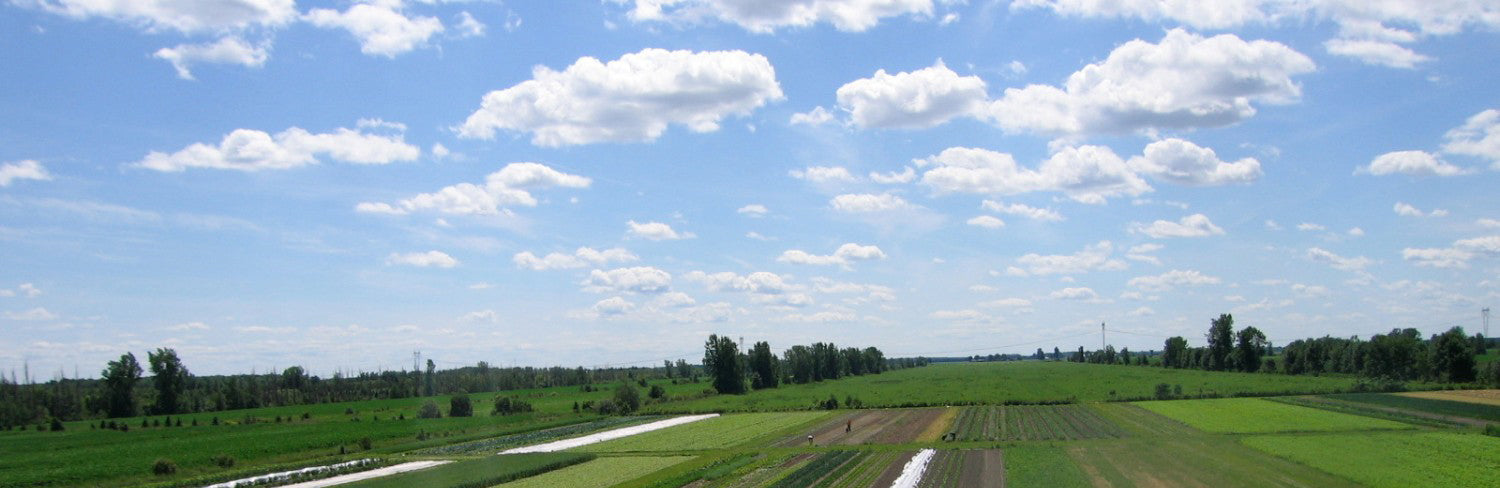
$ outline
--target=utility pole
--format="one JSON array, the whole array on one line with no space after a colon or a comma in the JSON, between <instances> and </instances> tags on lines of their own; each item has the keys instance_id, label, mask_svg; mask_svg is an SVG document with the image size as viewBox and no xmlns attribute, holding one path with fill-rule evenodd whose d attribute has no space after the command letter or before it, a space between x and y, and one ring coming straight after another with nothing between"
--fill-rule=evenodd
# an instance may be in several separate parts
<instances>
[{"instance_id":1,"label":"utility pole","mask_svg":"<svg viewBox=\"0 0 1500 488\"><path fill-rule=\"evenodd\" d=\"M420 350L413 350L413 372L420 372Z\"/></svg>"},{"instance_id":2,"label":"utility pole","mask_svg":"<svg viewBox=\"0 0 1500 488\"><path fill-rule=\"evenodd\" d=\"M1481 310L1482 314L1484 330L1484 334L1486 338L1490 337L1489 324L1490 308L1486 307Z\"/></svg>"},{"instance_id":3,"label":"utility pole","mask_svg":"<svg viewBox=\"0 0 1500 488\"><path fill-rule=\"evenodd\" d=\"M1107 347L1107 334L1105 322L1101 322L1101 351Z\"/></svg>"}]
</instances>

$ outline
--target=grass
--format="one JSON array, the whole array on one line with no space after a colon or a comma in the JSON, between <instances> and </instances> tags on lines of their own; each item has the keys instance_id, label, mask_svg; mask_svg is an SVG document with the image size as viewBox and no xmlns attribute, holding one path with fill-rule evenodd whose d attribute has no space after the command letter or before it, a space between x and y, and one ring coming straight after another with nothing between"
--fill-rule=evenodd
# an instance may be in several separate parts
<instances>
[{"instance_id":1,"label":"grass","mask_svg":"<svg viewBox=\"0 0 1500 488\"><path fill-rule=\"evenodd\" d=\"M973 405L996 405L1010 403L1096 402L1149 399L1153 396L1155 384L1181 385L1185 396L1220 396L1307 393L1335 393L1353 390L1356 381L1353 377L1257 374L1057 362L1024 361L981 363L944 363L923 367L802 385L789 385L736 396L714 396L693 400L652 405L646 411L686 413L808 410L831 395L843 400L847 397L859 398L866 407Z\"/></svg>"},{"instance_id":2,"label":"grass","mask_svg":"<svg viewBox=\"0 0 1500 488\"><path fill-rule=\"evenodd\" d=\"M530 453L499 456L490 456L443 465L422 470L374 479L347 485L351 488L399 488L416 486L438 488L482 488L539 474L593 460L597 456L580 453Z\"/></svg>"},{"instance_id":3,"label":"grass","mask_svg":"<svg viewBox=\"0 0 1500 488\"><path fill-rule=\"evenodd\" d=\"M1028 487L1082 488L1091 486L1088 476L1069 458L1062 448L1047 446L1023 446L1004 450L1006 481L1009 486Z\"/></svg>"},{"instance_id":4,"label":"grass","mask_svg":"<svg viewBox=\"0 0 1500 488\"><path fill-rule=\"evenodd\" d=\"M587 488L601 488L608 487L634 479L691 459L683 456L669 457L606 457L532 477L498 485L505 488L549 488L554 487Z\"/></svg>"},{"instance_id":5,"label":"grass","mask_svg":"<svg viewBox=\"0 0 1500 488\"><path fill-rule=\"evenodd\" d=\"M1355 484L1324 472L1248 448L1230 438L1200 435L1192 436L1065 444L1064 450L1092 486L1201 486L1224 487L1351 487ZM1007 463L1013 459L1011 451L1007 451ZM1015 486L1034 486L1016 482Z\"/></svg>"},{"instance_id":6,"label":"grass","mask_svg":"<svg viewBox=\"0 0 1500 488\"><path fill-rule=\"evenodd\" d=\"M1413 428L1407 424L1386 420L1364 417L1252 398L1234 398L1204 400L1139 402L1141 407L1182 422L1200 430L1213 433L1254 433L1400 429Z\"/></svg>"},{"instance_id":7,"label":"grass","mask_svg":"<svg viewBox=\"0 0 1500 488\"><path fill-rule=\"evenodd\" d=\"M822 412L787 412L783 413L759 413L726 415L582 447L577 450L593 452L678 451L719 449L738 445L777 432L819 420L829 414Z\"/></svg>"},{"instance_id":8,"label":"grass","mask_svg":"<svg viewBox=\"0 0 1500 488\"><path fill-rule=\"evenodd\" d=\"M1415 397L1391 394L1367 393L1355 394L1333 395L1326 396L1333 399L1431 413L1435 414L1493 421L1500 422L1500 408L1492 405Z\"/></svg>"},{"instance_id":9,"label":"grass","mask_svg":"<svg viewBox=\"0 0 1500 488\"><path fill-rule=\"evenodd\" d=\"M1369 433L1280 436L1257 436L1241 439L1245 444L1260 450L1347 478L1370 487L1440 486L1449 487L1494 487L1496 473L1500 473L1500 444L1496 439L1476 434L1463 434L1448 432L1423 432L1419 433Z\"/></svg>"}]
</instances>

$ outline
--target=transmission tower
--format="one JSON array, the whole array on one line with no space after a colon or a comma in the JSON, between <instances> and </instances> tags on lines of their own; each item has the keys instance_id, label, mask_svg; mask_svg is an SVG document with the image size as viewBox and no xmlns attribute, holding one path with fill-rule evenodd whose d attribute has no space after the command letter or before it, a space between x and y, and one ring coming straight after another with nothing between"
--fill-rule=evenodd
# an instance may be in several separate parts
<instances>
[{"instance_id":1,"label":"transmission tower","mask_svg":"<svg viewBox=\"0 0 1500 488\"><path fill-rule=\"evenodd\" d=\"M1489 324L1490 308L1487 307L1482 309L1482 316L1483 320L1484 334L1486 338L1490 337Z\"/></svg>"}]
</instances>

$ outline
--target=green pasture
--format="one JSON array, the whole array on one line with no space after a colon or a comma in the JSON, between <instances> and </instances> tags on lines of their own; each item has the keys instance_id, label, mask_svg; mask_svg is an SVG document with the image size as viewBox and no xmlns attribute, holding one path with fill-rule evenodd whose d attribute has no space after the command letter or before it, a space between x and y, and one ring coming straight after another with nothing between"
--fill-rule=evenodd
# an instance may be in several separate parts
<instances>
[{"instance_id":1,"label":"green pasture","mask_svg":"<svg viewBox=\"0 0 1500 488\"><path fill-rule=\"evenodd\" d=\"M1293 405L1254 398L1231 398L1224 399L1138 402L1139 406L1206 432L1215 433L1253 433L1402 429L1413 428L1408 424Z\"/></svg>"},{"instance_id":2,"label":"green pasture","mask_svg":"<svg viewBox=\"0 0 1500 488\"><path fill-rule=\"evenodd\" d=\"M1483 435L1448 432L1383 432L1337 434L1253 436L1242 439L1243 443L1256 449L1343 477L1371 487L1388 487L1437 486L1457 488L1494 486L1500 469L1500 439Z\"/></svg>"}]
</instances>

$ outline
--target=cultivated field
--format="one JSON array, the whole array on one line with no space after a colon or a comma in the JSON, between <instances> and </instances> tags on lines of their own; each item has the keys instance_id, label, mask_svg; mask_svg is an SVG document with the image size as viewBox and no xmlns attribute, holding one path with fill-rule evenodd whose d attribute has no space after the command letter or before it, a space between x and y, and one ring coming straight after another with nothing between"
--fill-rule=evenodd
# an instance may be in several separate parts
<instances>
[{"instance_id":1,"label":"cultivated field","mask_svg":"<svg viewBox=\"0 0 1500 488\"><path fill-rule=\"evenodd\" d=\"M416 420L421 398L248 410L219 415L220 425L210 425L213 415L182 416L184 427L139 427L137 418L130 432L93 429L81 422L60 433L32 431L0 433L0 486L197 486L275 470L373 457L387 464L417 459L455 461L420 471L369 480L350 486L517 487L565 486L645 488L886 487L899 480L919 487L976 486L1202 486L1206 487L1489 486L1500 467L1500 439L1480 433L1500 412L1479 393L1402 394L1340 393L1352 380L1335 377L1310 378L1062 363L947 364L782 389L803 391L789 396L777 392L648 403L649 411L699 411L702 405L722 404L768 411L728 414L550 454L495 455L502 450L583 436L668 419L675 415L608 417L572 413L572 402L607 397L612 392L569 388L509 393L533 401L537 413L489 417L491 394L474 394L476 417ZM1301 396L1135 401L1160 383L1183 384L1183 395L1297 392ZM823 411L804 408L830 397L857 397L866 403L932 404L949 398L956 405ZM169 477L149 474L152 459L173 457L182 471ZM693 397L703 384L666 385L669 396ZM236 458L235 466L221 467L213 461L220 453ZM1004 404L1004 402L1078 400L1067 404Z\"/></svg>"}]
</instances>

